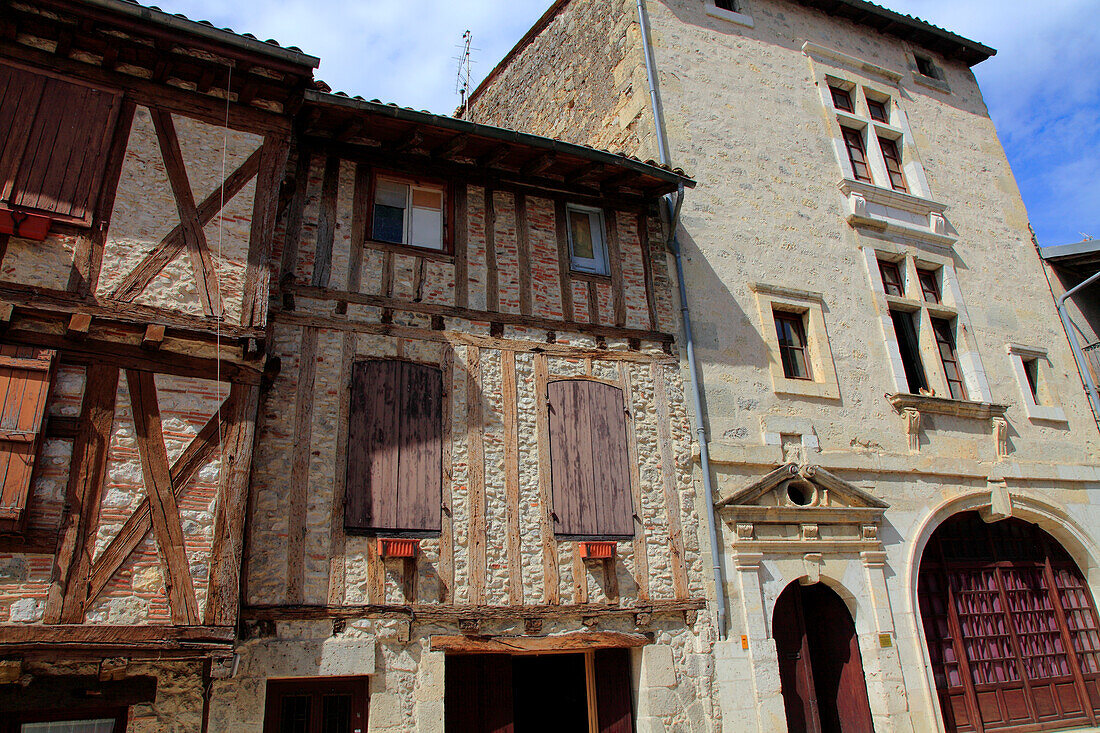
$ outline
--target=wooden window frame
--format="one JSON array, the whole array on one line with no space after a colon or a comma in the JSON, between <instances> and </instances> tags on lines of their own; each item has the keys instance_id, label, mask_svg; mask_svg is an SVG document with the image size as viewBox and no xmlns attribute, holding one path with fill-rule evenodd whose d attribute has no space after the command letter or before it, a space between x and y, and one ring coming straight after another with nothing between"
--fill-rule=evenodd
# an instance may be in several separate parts
<instances>
[{"instance_id":1,"label":"wooden window frame","mask_svg":"<svg viewBox=\"0 0 1100 733\"><path fill-rule=\"evenodd\" d=\"M968 400L967 391L957 352L955 331L957 320L932 316L930 320L940 360L948 386L950 398L962 401Z\"/></svg>"},{"instance_id":2,"label":"wooden window frame","mask_svg":"<svg viewBox=\"0 0 1100 733\"><path fill-rule=\"evenodd\" d=\"M364 733L368 730L369 714L369 676L344 676L267 679L263 729L264 733L279 733L280 713L279 703L285 697L310 695L312 699L319 699L327 694L351 695L352 701L352 718L350 725L352 731L359 730ZM321 733L319 716L315 721L311 716L310 733ZM355 716L360 716L360 723L355 722Z\"/></svg>"},{"instance_id":3,"label":"wooden window frame","mask_svg":"<svg viewBox=\"0 0 1100 733\"><path fill-rule=\"evenodd\" d=\"M454 183L445 179L411 174L389 169L372 168L368 197L367 224L366 243L387 249L406 250L411 254L429 253L436 255L454 255L454 224L455 220L454 203ZM405 243L396 243L374 238L374 217L376 202L377 183L380 178L412 186L432 187L441 189L443 197L442 214L443 218L442 243L439 249Z\"/></svg>"},{"instance_id":4,"label":"wooden window frame","mask_svg":"<svg viewBox=\"0 0 1100 733\"><path fill-rule=\"evenodd\" d=\"M889 108L889 101L883 101L875 99L870 96L866 96L866 101L869 117L873 120L885 124L889 124L890 115ZM876 110L882 115L876 114Z\"/></svg>"},{"instance_id":5,"label":"wooden window frame","mask_svg":"<svg viewBox=\"0 0 1100 733\"><path fill-rule=\"evenodd\" d=\"M925 302L937 305L942 304L942 296L939 283L939 276L940 270L933 270L917 267L918 280L921 287L922 298Z\"/></svg>"},{"instance_id":6,"label":"wooden window frame","mask_svg":"<svg viewBox=\"0 0 1100 733\"><path fill-rule=\"evenodd\" d=\"M853 177L859 181L874 184L873 176L867 154L862 132L852 127L841 125L842 133ZM861 167L864 172L860 172Z\"/></svg>"},{"instance_id":7,"label":"wooden window frame","mask_svg":"<svg viewBox=\"0 0 1100 733\"><path fill-rule=\"evenodd\" d=\"M88 707L45 710L32 710L13 714L10 719L0 724L0 733L20 733L24 724L59 722L66 721L82 721L113 718L115 723L112 733L125 733L127 727L128 707Z\"/></svg>"},{"instance_id":8,"label":"wooden window frame","mask_svg":"<svg viewBox=\"0 0 1100 733\"><path fill-rule=\"evenodd\" d=\"M897 141L880 134L878 138L879 146L890 182L893 189L908 194L908 188L905 177L900 152Z\"/></svg>"},{"instance_id":9,"label":"wooden window frame","mask_svg":"<svg viewBox=\"0 0 1100 733\"><path fill-rule=\"evenodd\" d=\"M878 262L879 273L882 280L884 291L887 295L897 297L905 297L905 281L898 263L880 258ZM896 280L889 278L888 273L896 274ZM897 291L892 293L892 289Z\"/></svg>"},{"instance_id":10,"label":"wooden window frame","mask_svg":"<svg viewBox=\"0 0 1100 733\"><path fill-rule=\"evenodd\" d=\"M441 507L443 479L443 432L442 417L444 413L443 400L449 399L447 387L442 381L444 372L437 364L390 358L366 357L356 359L353 364L350 391L349 449L345 469L346 481L344 515L344 531L351 535L422 538L438 536L442 529ZM440 382L439 406L441 423L439 427L440 459L438 466L439 494L430 503L429 509L434 515L431 527L380 526L373 515L374 490L368 483L363 485L353 473L358 468L370 474L372 453L366 452L361 467L356 461L356 414L357 401L362 397L356 390L356 375L359 368L371 363L413 366L438 372ZM400 505L396 498L401 496L405 486L400 473L401 454L399 445L395 480L397 484L395 504ZM357 501L352 492L362 491L363 496ZM385 492L389 488L384 486L378 491ZM368 516L356 516L357 511ZM399 516L394 525L400 524ZM400 395L395 395L394 399L400 399Z\"/></svg>"},{"instance_id":11,"label":"wooden window frame","mask_svg":"<svg viewBox=\"0 0 1100 733\"><path fill-rule=\"evenodd\" d=\"M0 446L10 445L14 448L24 445L29 453L29 465L25 465L15 474L10 474L11 462L20 460L21 449L2 456L8 460L0 463L0 496L10 496L13 500L10 505L0 505L0 532L17 533L23 531L27 522L35 477L39 469L42 449L44 442L49 398L59 359L56 351L35 347L0 344L0 365L7 374L0 383L0 400L5 399L15 372L44 373L43 383L38 386L40 400L34 405L20 404L19 413L10 415L18 424L12 429L0 429ZM14 479L19 485L13 488L8 487L8 478ZM26 395L25 386L19 395L20 400ZM30 384L25 379L23 385Z\"/></svg>"},{"instance_id":12,"label":"wooden window frame","mask_svg":"<svg viewBox=\"0 0 1100 733\"><path fill-rule=\"evenodd\" d=\"M813 381L813 372L806 334L805 321L806 315L802 313L787 311L773 311L773 315L784 375L788 379L793 379ZM801 347L785 342L781 324L789 325L792 332L801 343ZM799 375L798 361L793 358L795 352L801 354L805 372Z\"/></svg>"},{"instance_id":13,"label":"wooden window frame","mask_svg":"<svg viewBox=\"0 0 1100 733\"><path fill-rule=\"evenodd\" d=\"M592 276L610 277L611 272L611 264L608 243L606 217L603 208L567 203L566 208L566 231L571 272ZM599 256L592 258L578 258L574 253L574 237L571 222L572 213L582 213L588 215L590 224L594 217L598 223L598 230L600 237L598 249L594 241L594 254ZM595 266L591 269L578 265L578 260L594 262Z\"/></svg>"},{"instance_id":14,"label":"wooden window frame","mask_svg":"<svg viewBox=\"0 0 1100 733\"><path fill-rule=\"evenodd\" d=\"M907 387L910 394L920 394L922 390L928 391L929 385L926 372L920 350L920 343L917 329L914 318L920 314L903 310L890 309L890 315L903 366ZM903 326L904 333L899 333L899 321Z\"/></svg>"},{"instance_id":15,"label":"wooden window frame","mask_svg":"<svg viewBox=\"0 0 1100 733\"><path fill-rule=\"evenodd\" d=\"M850 91L834 84L829 84L830 94L834 109L836 109L850 114L854 114L855 109Z\"/></svg>"}]
</instances>

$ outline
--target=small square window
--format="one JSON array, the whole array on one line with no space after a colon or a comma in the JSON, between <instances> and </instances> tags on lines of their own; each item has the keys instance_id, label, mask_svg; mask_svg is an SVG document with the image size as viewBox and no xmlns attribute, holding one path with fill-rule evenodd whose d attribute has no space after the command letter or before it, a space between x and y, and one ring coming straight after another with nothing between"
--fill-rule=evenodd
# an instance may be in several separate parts
<instances>
[{"instance_id":1,"label":"small square window","mask_svg":"<svg viewBox=\"0 0 1100 733\"><path fill-rule=\"evenodd\" d=\"M372 220L372 238L377 241L443 251L445 225L444 190L443 185L410 180L378 176L375 181Z\"/></svg>"},{"instance_id":2,"label":"small square window","mask_svg":"<svg viewBox=\"0 0 1100 733\"><path fill-rule=\"evenodd\" d=\"M938 79L939 74L936 66L930 57L915 54L914 57L917 68L920 74L927 77Z\"/></svg>"},{"instance_id":3,"label":"small square window","mask_svg":"<svg viewBox=\"0 0 1100 733\"><path fill-rule=\"evenodd\" d=\"M900 297L904 297L904 286L900 270L897 263L881 260L878 263L885 293L889 295Z\"/></svg>"},{"instance_id":4,"label":"small square window","mask_svg":"<svg viewBox=\"0 0 1100 733\"><path fill-rule=\"evenodd\" d=\"M834 108L850 113L854 113L854 108L850 94L847 90L832 86L830 87Z\"/></svg>"},{"instance_id":5,"label":"small square window","mask_svg":"<svg viewBox=\"0 0 1100 733\"><path fill-rule=\"evenodd\" d=\"M600 209L571 205L567 205L569 228L568 229L571 267L575 271L601 275L607 275L610 273L605 235L603 214Z\"/></svg>"},{"instance_id":6,"label":"small square window","mask_svg":"<svg viewBox=\"0 0 1100 733\"><path fill-rule=\"evenodd\" d=\"M782 364L785 377L789 379L811 380L810 364L807 352L807 344L805 334L804 315L799 313L781 312L774 312L774 319Z\"/></svg>"},{"instance_id":7,"label":"small square window","mask_svg":"<svg viewBox=\"0 0 1100 733\"><path fill-rule=\"evenodd\" d=\"M889 117L886 103L868 97L867 102L868 110L871 118L878 122L889 123Z\"/></svg>"},{"instance_id":8,"label":"small square window","mask_svg":"<svg viewBox=\"0 0 1100 733\"><path fill-rule=\"evenodd\" d=\"M941 304L941 297L938 279L938 271L918 269L918 278L921 286L923 301L936 304Z\"/></svg>"}]
</instances>

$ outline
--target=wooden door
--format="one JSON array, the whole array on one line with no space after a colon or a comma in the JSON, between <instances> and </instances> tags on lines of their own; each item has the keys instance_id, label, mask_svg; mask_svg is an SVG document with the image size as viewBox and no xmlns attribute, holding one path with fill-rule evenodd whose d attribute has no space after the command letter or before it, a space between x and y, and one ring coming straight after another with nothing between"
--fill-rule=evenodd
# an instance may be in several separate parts
<instances>
[{"instance_id":1,"label":"wooden door","mask_svg":"<svg viewBox=\"0 0 1100 733\"><path fill-rule=\"evenodd\" d=\"M869 702L854 623L842 600L825 585L802 586L796 583L787 587L777 600L773 617L773 632L779 658L781 685L789 731L861 733L873 731Z\"/></svg>"},{"instance_id":2,"label":"wooden door","mask_svg":"<svg viewBox=\"0 0 1100 733\"><path fill-rule=\"evenodd\" d=\"M445 669L445 728L448 733L514 733L512 659L509 655L481 654L447 657Z\"/></svg>"}]
</instances>

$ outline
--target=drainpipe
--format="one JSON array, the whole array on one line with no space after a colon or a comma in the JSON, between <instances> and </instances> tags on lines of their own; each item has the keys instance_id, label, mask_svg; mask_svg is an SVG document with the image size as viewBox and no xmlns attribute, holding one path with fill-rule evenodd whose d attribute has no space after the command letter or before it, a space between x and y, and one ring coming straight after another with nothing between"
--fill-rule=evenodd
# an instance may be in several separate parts
<instances>
[{"instance_id":1,"label":"drainpipe","mask_svg":"<svg viewBox=\"0 0 1100 733\"><path fill-rule=\"evenodd\" d=\"M680 293L682 321L696 422L697 441L700 447L701 470L707 509L706 514L709 534L717 611L717 633L720 641L726 636L726 621L725 598L722 576L720 550L717 539L714 504L714 493L711 476L708 445L708 437L704 418L701 382L695 352L689 306L680 248L676 235L679 216L685 190L682 184L678 187L675 204L670 196L665 198L669 210L670 230L668 244L674 255L678 286ZM660 163L670 166L670 158L658 96L656 71L651 44L648 19L643 0L636 0L651 106L653 111Z\"/></svg>"},{"instance_id":2,"label":"drainpipe","mask_svg":"<svg viewBox=\"0 0 1100 733\"><path fill-rule=\"evenodd\" d=\"M1091 372L1080 346L1075 329L1065 307L1067 299L1087 286L1100 279L1100 271L1099 271L1069 290L1060 297L1057 304L1059 314L1068 336L1072 350L1084 380L1092 409L1096 418L1100 420L1100 398L1097 387L1092 378Z\"/></svg>"}]
</instances>

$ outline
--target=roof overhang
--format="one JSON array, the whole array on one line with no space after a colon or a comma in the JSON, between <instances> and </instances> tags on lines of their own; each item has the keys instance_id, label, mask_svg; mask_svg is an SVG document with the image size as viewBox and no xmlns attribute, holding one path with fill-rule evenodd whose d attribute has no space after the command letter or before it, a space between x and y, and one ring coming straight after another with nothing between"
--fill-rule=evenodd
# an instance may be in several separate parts
<instances>
[{"instance_id":1,"label":"roof overhang","mask_svg":"<svg viewBox=\"0 0 1100 733\"><path fill-rule=\"evenodd\" d=\"M1057 266L1071 269L1087 275L1100 269L1100 240L1089 239L1077 243L1044 247L1040 248L1040 256L1046 261Z\"/></svg>"}]
</instances>

